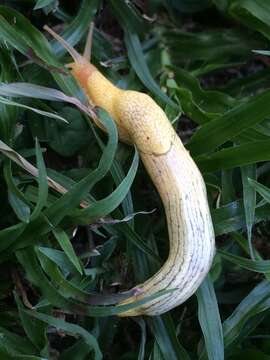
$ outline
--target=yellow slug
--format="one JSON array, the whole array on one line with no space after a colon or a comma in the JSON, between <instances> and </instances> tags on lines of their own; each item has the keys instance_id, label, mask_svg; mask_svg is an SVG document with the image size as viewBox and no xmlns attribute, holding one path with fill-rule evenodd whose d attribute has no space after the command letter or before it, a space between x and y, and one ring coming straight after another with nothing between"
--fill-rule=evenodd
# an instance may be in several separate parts
<instances>
[{"instance_id":1,"label":"yellow slug","mask_svg":"<svg viewBox=\"0 0 270 360\"><path fill-rule=\"evenodd\" d=\"M82 57L60 37L49 28L45 27L69 52L75 61L70 65L73 76L84 90L91 103L105 109L115 121L119 132L119 137L122 141L136 145L143 163L160 195L165 209L169 235L170 247L168 258L160 270L144 283L136 286L137 294L119 304L126 304L141 300L161 290L176 289L171 292L161 296L143 305L120 314L120 316L157 315L164 313L184 302L195 292L202 282L210 269L215 251L214 234L213 227L208 205L204 181L196 165L185 148L163 111L150 96L139 92L119 89L103 76L97 68L88 61L86 51ZM87 46L89 51L89 40Z\"/></svg>"}]
</instances>

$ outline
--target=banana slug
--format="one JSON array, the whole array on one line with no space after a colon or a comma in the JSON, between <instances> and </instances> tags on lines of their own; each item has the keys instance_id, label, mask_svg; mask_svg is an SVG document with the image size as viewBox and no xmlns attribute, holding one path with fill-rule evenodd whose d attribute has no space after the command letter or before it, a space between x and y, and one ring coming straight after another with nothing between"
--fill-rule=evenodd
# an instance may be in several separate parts
<instances>
[{"instance_id":1,"label":"banana slug","mask_svg":"<svg viewBox=\"0 0 270 360\"><path fill-rule=\"evenodd\" d=\"M91 103L105 109L114 120L117 126L120 140L136 145L143 163L161 197L165 210L167 222L170 246L168 258L159 271L142 284L136 286L137 294L119 303L124 304L136 302L161 290L176 289L172 292L161 296L143 305L119 314L121 316L156 315L162 314L184 302L197 290L207 274L211 266L215 250L215 239L212 222L209 210L204 181L200 172L163 111L150 96L140 92L120 89L107 80L95 66L89 62L87 55L90 55L89 36L86 45L86 49L82 57L58 35L46 26L44 28L65 47L75 61L69 65L72 74L84 91ZM93 119L99 127L98 119Z\"/></svg>"}]
</instances>

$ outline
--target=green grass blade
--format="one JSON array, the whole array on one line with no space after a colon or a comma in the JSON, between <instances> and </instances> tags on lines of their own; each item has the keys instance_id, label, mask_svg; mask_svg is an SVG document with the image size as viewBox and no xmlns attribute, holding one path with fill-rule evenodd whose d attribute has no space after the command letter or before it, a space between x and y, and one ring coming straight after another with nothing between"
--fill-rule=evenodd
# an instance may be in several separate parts
<instances>
[{"instance_id":1,"label":"green grass blade","mask_svg":"<svg viewBox=\"0 0 270 360\"><path fill-rule=\"evenodd\" d=\"M265 199L269 204L270 202L270 189L267 187L259 183L251 178L249 179L248 180L249 184Z\"/></svg>"},{"instance_id":2,"label":"green grass blade","mask_svg":"<svg viewBox=\"0 0 270 360\"><path fill-rule=\"evenodd\" d=\"M129 191L136 174L139 162L139 157L137 151L136 151L131 165L127 175L120 184L109 196L90 205L86 208L81 210L76 211L73 216L78 216L79 218L83 217L87 223L92 222L98 219L107 215L117 208L124 199Z\"/></svg>"},{"instance_id":3,"label":"green grass blade","mask_svg":"<svg viewBox=\"0 0 270 360\"><path fill-rule=\"evenodd\" d=\"M196 293L198 302L198 317L203 334L207 353L207 357L205 355L198 358L208 358L210 360L224 360L224 352L223 333L219 310L215 293L211 278L208 276L203 282L199 288Z\"/></svg>"},{"instance_id":4,"label":"green grass blade","mask_svg":"<svg viewBox=\"0 0 270 360\"><path fill-rule=\"evenodd\" d=\"M260 32L270 40L270 11L267 0L254 0L256 1L248 0L242 1L238 0L234 0L230 2L228 12L234 17L241 22L249 27Z\"/></svg>"},{"instance_id":5,"label":"green grass blade","mask_svg":"<svg viewBox=\"0 0 270 360\"><path fill-rule=\"evenodd\" d=\"M188 144L188 148L194 156L208 152L225 143L225 142L234 138L242 132L265 119L270 113L270 91L264 91L266 92L253 97L249 101L238 106L224 114L223 116L204 125L195 133Z\"/></svg>"},{"instance_id":6,"label":"green grass blade","mask_svg":"<svg viewBox=\"0 0 270 360\"><path fill-rule=\"evenodd\" d=\"M263 161L266 161L270 159L270 140L265 141L257 141L224 149L212 154L200 156L195 159L200 169L204 172L211 172L216 171L222 169L231 169L236 167L255 163Z\"/></svg>"},{"instance_id":7,"label":"green grass blade","mask_svg":"<svg viewBox=\"0 0 270 360\"><path fill-rule=\"evenodd\" d=\"M1 338L0 339L0 349L1 349L2 346L6 351L7 354L10 355L10 359L14 359L14 356L17 356L18 358L23 357L27 358L28 355L33 356L33 360L35 358L36 350L34 346L27 338L17 335L14 331L10 331L3 327L0 327ZM6 360L6 357L2 358ZM1 350L0 350L0 354L1 354Z\"/></svg>"},{"instance_id":8,"label":"green grass blade","mask_svg":"<svg viewBox=\"0 0 270 360\"><path fill-rule=\"evenodd\" d=\"M47 176L45 164L43 159L41 150L37 138L36 139L36 145L35 143L36 151L36 157L38 172L38 179L37 177L38 185L38 198L36 206L34 210L31 215L31 220L33 220L39 216L43 208L46 206L48 194L48 189Z\"/></svg>"},{"instance_id":9,"label":"green grass blade","mask_svg":"<svg viewBox=\"0 0 270 360\"><path fill-rule=\"evenodd\" d=\"M234 343L236 343L240 334L242 329L249 320L256 315L269 309L270 305L269 299L270 289L270 283L267 281L262 281L246 296L236 308L232 314L223 322L223 326L224 340L225 348L227 348Z\"/></svg>"},{"instance_id":10,"label":"green grass blade","mask_svg":"<svg viewBox=\"0 0 270 360\"><path fill-rule=\"evenodd\" d=\"M24 330L26 333L29 339L35 346L40 351L41 351L47 346L48 340L46 334L46 326L40 321L28 316L24 311L24 308L22 303L20 299L16 293L14 295L16 303L18 308L19 314Z\"/></svg>"},{"instance_id":11,"label":"green grass blade","mask_svg":"<svg viewBox=\"0 0 270 360\"><path fill-rule=\"evenodd\" d=\"M235 255L232 254L225 251L219 250L219 253L223 258L232 263L240 266L248 270L249 270L261 273L269 273L270 271L270 260L252 260L248 259Z\"/></svg>"},{"instance_id":12,"label":"green grass blade","mask_svg":"<svg viewBox=\"0 0 270 360\"><path fill-rule=\"evenodd\" d=\"M79 260L74 250L69 238L65 232L62 229L56 228L54 230L53 228L53 233L59 244L70 261L74 266L77 271L82 275L83 274L83 270Z\"/></svg>"},{"instance_id":13,"label":"green grass blade","mask_svg":"<svg viewBox=\"0 0 270 360\"><path fill-rule=\"evenodd\" d=\"M142 48L139 37L130 24L129 17L123 16L123 12L122 7L126 8L129 6L123 1L116 1L112 0L111 3L115 14L117 18L124 30L125 34L125 43L127 50L128 57L131 64L137 75L145 86L149 90L157 96L163 103L168 104L174 108L178 110L178 106L161 90L159 86L153 78L147 65Z\"/></svg>"},{"instance_id":14,"label":"green grass blade","mask_svg":"<svg viewBox=\"0 0 270 360\"><path fill-rule=\"evenodd\" d=\"M0 22L6 31L4 34L1 30L1 38L9 43L22 53L27 56L31 55L32 50L36 56L54 66L59 66L58 62L52 53L50 46L44 35L35 28L28 19L18 12L11 8L6 6L0 6ZM16 18L16 22L14 25L14 18ZM9 36L6 36L8 32ZM13 24L12 26L8 24Z\"/></svg>"},{"instance_id":15,"label":"green grass blade","mask_svg":"<svg viewBox=\"0 0 270 360\"><path fill-rule=\"evenodd\" d=\"M243 202L241 201L234 201L224 206L219 208L212 211L212 218L214 223L215 233L217 235L225 234L241 229L245 229L246 226ZM257 223L264 220L269 220L270 216L270 207L267 203L267 205L262 205L257 207L255 212L255 216L254 223Z\"/></svg>"},{"instance_id":16,"label":"green grass blade","mask_svg":"<svg viewBox=\"0 0 270 360\"><path fill-rule=\"evenodd\" d=\"M36 3L33 9L34 10L36 10L44 8L49 5L50 5L55 1L53 0L36 0Z\"/></svg>"},{"instance_id":17,"label":"green grass blade","mask_svg":"<svg viewBox=\"0 0 270 360\"><path fill-rule=\"evenodd\" d=\"M6 228L1 230L0 233L0 252L4 250L13 244L17 239L23 232L26 226L26 224L24 223L18 223L18 224L7 227Z\"/></svg>"},{"instance_id":18,"label":"green grass blade","mask_svg":"<svg viewBox=\"0 0 270 360\"><path fill-rule=\"evenodd\" d=\"M251 258L255 260L254 252L252 244L252 227L254 222L256 202L256 192L254 188L249 184L249 179L256 179L256 166L252 164L247 166L241 167L241 172L243 188L243 198L245 213L245 217L247 230L247 234L249 246L249 250Z\"/></svg>"},{"instance_id":19,"label":"green grass blade","mask_svg":"<svg viewBox=\"0 0 270 360\"><path fill-rule=\"evenodd\" d=\"M70 23L60 35L63 38L68 42L70 46L74 47L75 45L79 43L88 30L91 22L96 14L101 2L100 0L83 0L80 5L78 13ZM54 52L57 57L63 55L66 51L60 43L54 40L51 45Z\"/></svg>"},{"instance_id":20,"label":"green grass blade","mask_svg":"<svg viewBox=\"0 0 270 360\"><path fill-rule=\"evenodd\" d=\"M213 90L204 90L201 86L198 79L189 72L185 70L176 67L172 67L176 82L180 89L185 89L189 91L192 95L192 99L197 108L201 108L205 112L208 117L208 121L215 116L215 117L226 112L231 108L237 105L237 101L233 98L225 93ZM184 105L181 96L181 104L184 108ZM193 120L196 121L196 119Z\"/></svg>"},{"instance_id":21,"label":"green grass blade","mask_svg":"<svg viewBox=\"0 0 270 360\"><path fill-rule=\"evenodd\" d=\"M2 97L0 97L0 103L11 106L16 106L25 109L30 110L36 113L47 117L65 122L67 122L64 118L56 114L49 112L40 110L36 108L32 107L22 104L12 101Z\"/></svg>"},{"instance_id":22,"label":"green grass blade","mask_svg":"<svg viewBox=\"0 0 270 360\"><path fill-rule=\"evenodd\" d=\"M190 359L188 354L182 346L179 341L176 335L175 328L172 319L169 314L163 314L165 315L153 317L148 319L148 323L159 347L164 359L170 359L175 360L179 359L188 360Z\"/></svg>"},{"instance_id":23,"label":"green grass blade","mask_svg":"<svg viewBox=\"0 0 270 360\"><path fill-rule=\"evenodd\" d=\"M86 195L91 188L100 180L104 177L109 170L112 164L116 150L117 146L117 142L118 138L116 126L109 116L104 110L99 110L99 116L100 120L107 130L109 135L109 139L105 150L102 155L98 168L83 179L78 183L72 187L70 191L64 195L56 202L45 211L45 215L51 220L54 225L56 225L62 220L64 216L71 212L71 209L75 208ZM133 174L129 175L132 176Z\"/></svg>"},{"instance_id":24,"label":"green grass blade","mask_svg":"<svg viewBox=\"0 0 270 360\"><path fill-rule=\"evenodd\" d=\"M102 358L102 354L96 339L91 333L80 326L66 321L65 320L48 315L44 314L34 311L27 310L23 310L23 312L29 316L44 322L51 326L53 326L66 332L73 335L80 335L84 340L91 350L93 350L95 354L94 359L97 360L101 360Z\"/></svg>"}]
</instances>

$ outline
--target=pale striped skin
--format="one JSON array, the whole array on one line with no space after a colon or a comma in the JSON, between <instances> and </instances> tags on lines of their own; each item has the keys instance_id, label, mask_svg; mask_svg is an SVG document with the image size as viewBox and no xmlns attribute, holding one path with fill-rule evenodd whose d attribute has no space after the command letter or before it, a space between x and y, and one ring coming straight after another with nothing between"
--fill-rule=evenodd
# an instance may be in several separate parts
<instances>
[{"instance_id":1,"label":"pale striped skin","mask_svg":"<svg viewBox=\"0 0 270 360\"><path fill-rule=\"evenodd\" d=\"M159 271L143 284L135 286L140 290L139 294L120 303L125 304L140 300L161 290L178 289L144 305L123 313L119 316L156 315L161 314L173 308L182 303L194 293L201 283L210 269L215 249L215 238L209 209L204 181L196 165L171 125L164 112L148 95L132 91L124 91L114 102L114 118L118 126L123 127L137 147L144 165L159 193L165 209L167 219L170 248L168 259ZM101 103L101 99L93 97L95 102Z\"/></svg>"},{"instance_id":2,"label":"pale striped skin","mask_svg":"<svg viewBox=\"0 0 270 360\"><path fill-rule=\"evenodd\" d=\"M161 290L178 289L144 305L122 313L118 316L158 315L166 312L182 303L196 291L210 269L215 249L213 227L208 205L204 181L196 165L184 147L180 139L171 125L164 112L148 95L133 91L124 91L115 87L97 71L89 76L87 93L93 103L106 109L115 121L117 125L120 139L126 142L135 144L146 169L151 177L161 197L166 213L170 246L169 257L160 270L144 283L134 288L139 290L139 294L119 303L126 304L141 300ZM99 83L99 91L94 91ZM110 93L110 97L102 95Z\"/></svg>"},{"instance_id":3,"label":"pale striped skin","mask_svg":"<svg viewBox=\"0 0 270 360\"><path fill-rule=\"evenodd\" d=\"M208 206L204 181L197 167L171 125L164 112L148 95L133 91L125 91L116 87L101 74L98 69L81 56L60 37L47 27L45 27L69 52L75 61L70 65L74 77L82 87L89 99L91 104L104 108L114 120L117 126L120 139L127 143L136 145L144 165L157 189L164 205L167 220L170 245L169 257L160 270L144 283L135 287L138 294L118 304L126 304L141 300L161 290L176 289L176 290L134 309L119 314L119 316L158 315L166 312L187 300L197 289L203 281L211 266L215 249L213 227ZM95 123L102 128L98 119L94 118Z\"/></svg>"},{"instance_id":4,"label":"pale striped skin","mask_svg":"<svg viewBox=\"0 0 270 360\"><path fill-rule=\"evenodd\" d=\"M119 316L153 315L161 314L179 305L189 298L197 289L210 269L215 249L213 228L207 202L204 182L198 169L178 138L176 138L170 149L165 155L158 156L141 154L142 159L160 195L164 205L166 214L170 244L169 257L160 270L152 277L143 284L136 286L141 290L140 294L129 299L121 304L140 300L160 290L177 288L178 289L147 304L124 313Z\"/></svg>"}]
</instances>

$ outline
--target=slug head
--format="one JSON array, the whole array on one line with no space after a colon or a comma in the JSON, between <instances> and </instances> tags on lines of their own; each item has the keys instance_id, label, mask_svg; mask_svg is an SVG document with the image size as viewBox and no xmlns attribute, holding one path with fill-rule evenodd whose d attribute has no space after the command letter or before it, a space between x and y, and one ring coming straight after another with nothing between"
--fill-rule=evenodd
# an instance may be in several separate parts
<instances>
[{"instance_id":1,"label":"slug head","mask_svg":"<svg viewBox=\"0 0 270 360\"><path fill-rule=\"evenodd\" d=\"M75 61L65 66L71 69L71 73L83 89L91 104L104 108L114 120L118 128L119 138L126 143L130 143L131 141L129 134L123 126L121 126L114 107L115 100L122 91L113 85L109 80L105 78L97 68L90 62L92 42L93 27L93 23L91 23L83 55L81 55L60 36L45 24L44 29L50 33L68 52ZM97 120L93 119L96 124L104 130L100 123Z\"/></svg>"},{"instance_id":2,"label":"slug head","mask_svg":"<svg viewBox=\"0 0 270 360\"><path fill-rule=\"evenodd\" d=\"M84 90L87 90L87 82L90 75L95 71L97 71L96 67L90 63L91 49L93 27L92 22L90 28L88 35L83 56L78 53L75 49L68 44L65 40L45 24L44 29L52 35L68 52L71 56L74 62L67 64L66 67L70 68L72 74L77 81Z\"/></svg>"}]
</instances>

